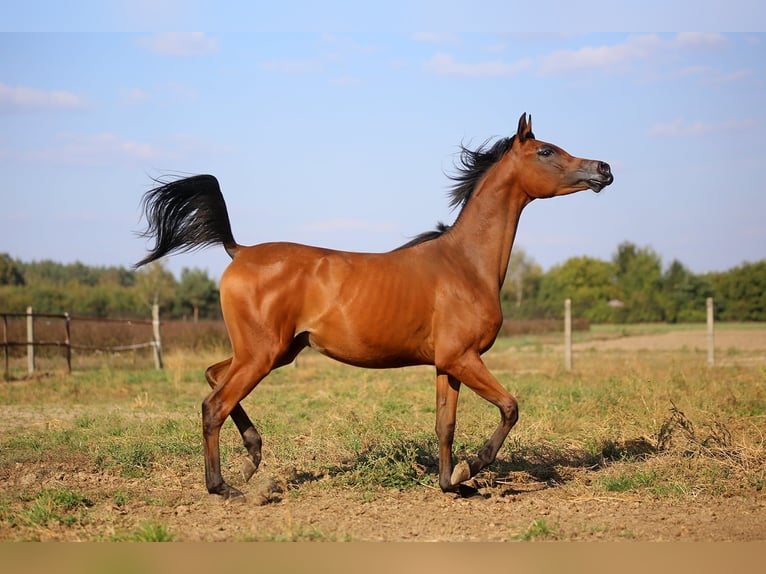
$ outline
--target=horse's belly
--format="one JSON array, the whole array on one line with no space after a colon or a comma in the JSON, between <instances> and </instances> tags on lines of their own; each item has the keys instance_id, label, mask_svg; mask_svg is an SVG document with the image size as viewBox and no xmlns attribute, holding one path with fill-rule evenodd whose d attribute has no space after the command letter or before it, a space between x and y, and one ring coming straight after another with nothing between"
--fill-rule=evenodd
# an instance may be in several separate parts
<instances>
[{"instance_id":1,"label":"horse's belly","mask_svg":"<svg viewBox=\"0 0 766 574\"><path fill-rule=\"evenodd\" d=\"M308 338L310 346L322 354L344 363L356 366L370 368L390 368L433 363L433 353L426 337L418 337L416 333L409 337L407 333L395 335L391 333L386 336L382 336L371 333L367 333L356 336L350 336L346 333L337 333L333 335L326 333L310 333ZM386 329L382 325L379 329Z\"/></svg>"}]
</instances>

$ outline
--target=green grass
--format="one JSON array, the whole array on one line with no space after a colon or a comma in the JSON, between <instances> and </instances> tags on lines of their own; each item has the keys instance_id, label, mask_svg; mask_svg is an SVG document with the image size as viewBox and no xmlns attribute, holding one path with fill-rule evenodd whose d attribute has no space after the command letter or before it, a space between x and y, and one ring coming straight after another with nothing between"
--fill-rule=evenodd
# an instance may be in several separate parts
<instances>
[{"instance_id":1,"label":"green grass","mask_svg":"<svg viewBox=\"0 0 766 574\"><path fill-rule=\"evenodd\" d=\"M600 481L603 488L609 492L624 492L652 486L657 482L658 478L657 474L654 470L646 471L639 470L626 473L622 473L616 476L610 477L606 477Z\"/></svg>"},{"instance_id":2,"label":"green grass","mask_svg":"<svg viewBox=\"0 0 766 574\"><path fill-rule=\"evenodd\" d=\"M144 542L170 542L175 539L167 526L158 522L152 520L144 523L133 532L121 539L125 541Z\"/></svg>"},{"instance_id":3,"label":"green grass","mask_svg":"<svg viewBox=\"0 0 766 574\"><path fill-rule=\"evenodd\" d=\"M55 522L67 526L73 526L84 520L85 512L88 507L92 506L92 502L80 493L65 489L44 489L28 499L25 507L14 520L18 520L18 524L42 527L47 527Z\"/></svg>"},{"instance_id":4,"label":"green grass","mask_svg":"<svg viewBox=\"0 0 766 574\"><path fill-rule=\"evenodd\" d=\"M335 468L339 481L355 488L373 488L382 487L386 488L407 489L425 485L435 485L438 463L434 455L437 449L436 440L431 435L415 436L398 436L394 433L389 433L389 436L377 443L355 453L350 464Z\"/></svg>"},{"instance_id":5,"label":"green grass","mask_svg":"<svg viewBox=\"0 0 766 574\"><path fill-rule=\"evenodd\" d=\"M523 541L528 541L546 539L555 537L555 530L549 526L546 520L542 518L536 518L524 532L518 534L513 538Z\"/></svg>"}]
</instances>

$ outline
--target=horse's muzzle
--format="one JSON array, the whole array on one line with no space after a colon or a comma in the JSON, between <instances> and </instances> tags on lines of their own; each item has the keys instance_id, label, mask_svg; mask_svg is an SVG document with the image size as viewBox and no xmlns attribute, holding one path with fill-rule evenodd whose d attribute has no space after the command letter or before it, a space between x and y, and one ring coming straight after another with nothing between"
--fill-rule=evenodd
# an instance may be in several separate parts
<instances>
[{"instance_id":1,"label":"horse's muzzle","mask_svg":"<svg viewBox=\"0 0 766 574\"><path fill-rule=\"evenodd\" d=\"M598 193L605 187L611 184L614 180L609 164L605 162L597 162L597 176L588 178L586 182L589 188Z\"/></svg>"}]
</instances>

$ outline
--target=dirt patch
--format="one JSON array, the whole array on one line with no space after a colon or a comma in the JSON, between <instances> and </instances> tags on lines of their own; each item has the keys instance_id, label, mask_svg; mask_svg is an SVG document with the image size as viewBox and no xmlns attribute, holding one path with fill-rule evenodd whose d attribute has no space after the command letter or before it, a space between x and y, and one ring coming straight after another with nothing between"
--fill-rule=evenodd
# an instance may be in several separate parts
<instances>
[{"instance_id":1,"label":"dirt patch","mask_svg":"<svg viewBox=\"0 0 766 574\"><path fill-rule=\"evenodd\" d=\"M262 505L249 494L241 501L228 504L204 491L199 475L168 478L167 486L146 486L146 481L120 478L113 473L85 473L77 465L49 468L39 465L18 465L15 472L0 479L3 489L68 489L86 494L90 508L78 528L55 521L34 525L29 518L20 517L17 528L9 527L7 520L0 531L0 539L13 540L23 531L25 539L54 540L85 540L102 539L140 530L146 524L164 524L168 535L178 541L286 540L357 541L507 541L537 539L561 540L728 541L764 540L766 536L766 499L763 495L723 498L702 495L694 499L674 499L634 494L599 496L572 490L565 485L555 485L508 477L489 486L480 486L473 496L448 495L429 487L399 491L384 488L373 492L328 488L320 476L312 483L302 483L299 496L288 487L276 501ZM116 504L113 494L141 491L141 498ZM285 483L288 478L272 475L273 480Z\"/></svg>"}]
</instances>

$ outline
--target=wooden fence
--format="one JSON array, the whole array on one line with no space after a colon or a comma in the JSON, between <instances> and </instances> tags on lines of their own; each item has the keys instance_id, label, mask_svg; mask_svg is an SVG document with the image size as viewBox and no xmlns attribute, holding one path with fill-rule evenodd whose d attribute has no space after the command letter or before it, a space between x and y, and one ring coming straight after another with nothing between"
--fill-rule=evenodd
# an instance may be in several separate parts
<instances>
[{"instance_id":1,"label":"wooden fence","mask_svg":"<svg viewBox=\"0 0 766 574\"><path fill-rule=\"evenodd\" d=\"M572 370L572 327L571 304L571 299L566 299L564 310L564 365L566 370ZM714 301L712 297L706 298L706 313L707 319L706 323L707 331L707 363L709 367L715 366L715 346L714 323Z\"/></svg>"},{"instance_id":2,"label":"wooden fence","mask_svg":"<svg viewBox=\"0 0 766 574\"><path fill-rule=\"evenodd\" d=\"M0 344L4 350L5 378L9 379L9 358L10 348L16 346L27 347L27 369L30 374L35 371L35 347L44 346L64 347L67 364L67 370L71 373L72 349L119 352L150 347L153 351L155 366L158 370L163 368L159 312L158 305L153 305L151 320L125 320L85 317L72 317L68 313L58 314L34 314L31 307L24 313L0 313L3 324L3 338ZM152 340L136 344L116 346L98 346L73 343L71 339L71 321L107 322L129 324L146 324L152 326ZM35 318L55 319L63 321L63 340L43 341L35 339ZM567 298L565 302L564 325L564 365L566 370L572 370L572 331L571 300ZM710 367L715 366L714 343L714 307L712 297L706 300L707 314L707 362ZM22 318L26 318L26 340L22 341L8 340L8 318Z\"/></svg>"},{"instance_id":3,"label":"wooden fence","mask_svg":"<svg viewBox=\"0 0 766 574\"><path fill-rule=\"evenodd\" d=\"M155 367L159 369L163 368L160 323L158 305L153 305L152 310L152 320L125 320L101 318L71 316L67 313L59 314L48 314L34 313L32 308L28 307L26 313L0 313L3 325L3 337L0 343L4 351L4 374L6 379L10 379L10 367L9 360L11 347L26 347L27 353L27 372L33 374L36 366L35 353L35 347L60 347L64 349L68 373L72 371L72 350L79 350L117 352L147 348L153 348ZM115 323L134 325L146 324L152 326L152 340L135 344L112 346L84 345L73 342L71 335L71 325L72 321ZM39 319L58 320L62 321L61 339L42 341L35 338L35 322ZM8 318L26 318L26 340L9 340Z\"/></svg>"}]
</instances>

